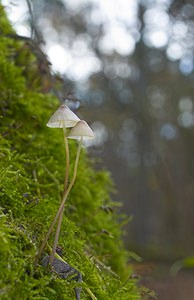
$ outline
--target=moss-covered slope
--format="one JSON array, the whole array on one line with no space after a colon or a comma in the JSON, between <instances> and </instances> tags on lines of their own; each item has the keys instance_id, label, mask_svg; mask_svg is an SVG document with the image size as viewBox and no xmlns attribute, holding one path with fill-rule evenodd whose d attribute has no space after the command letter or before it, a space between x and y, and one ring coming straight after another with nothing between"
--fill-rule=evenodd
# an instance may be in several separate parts
<instances>
[{"instance_id":1,"label":"moss-covered slope","mask_svg":"<svg viewBox=\"0 0 194 300\"><path fill-rule=\"evenodd\" d=\"M39 63L26 42L13 37L14 33L6 18L2 7L0 6L0 133L0 259L0 299L40 299L62 299L71 300L75 298L73 289L77 283L73 281L60 279L57 275L46 270L42 266L34 267L33 262L39 246L53 219L59 205L63 184L65 161L65 152L63 140L63 132L59 129L50 129L45 126L48 119L58 106L58 100L51 95L41 93L43 81ZM130 271L127 267L127 253L124 248L121 239L122 233L115 214L105 206L114 206L109 195L112 189L112 184L108 173L103 171L95 171L86 153L82 151L76 183L68 199L59 243L62 249L62 256L67 262L81 272L83 278L81 299L116 299L141 299L140 293L134 282L130 277ZM70 145L71 155L71 161L75 159L77 145L73 141ZM48 242L52 247L53 235ZM44 254L49 253L49 246Z\"/></svg>"}]
</instances>

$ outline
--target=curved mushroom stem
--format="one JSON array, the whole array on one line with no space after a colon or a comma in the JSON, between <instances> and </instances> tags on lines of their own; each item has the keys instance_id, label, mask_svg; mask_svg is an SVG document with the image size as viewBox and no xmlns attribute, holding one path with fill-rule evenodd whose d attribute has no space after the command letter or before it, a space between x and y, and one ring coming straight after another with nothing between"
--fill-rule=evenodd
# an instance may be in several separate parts
<instances>
[{"instance_id":1,"label":"curved mushroom stem","mask_svg":"<svg viewBox=\"0 0 194 300\"><path fill-rule=\"evenodd\" d=\"M66 170L65 175L64 188L63 195L64 195L67 189L69 177L69 168L70 164L69 149L68 139L66 135L66 128L64 128L64 138L66 154ZM59 218L56 231L55 235L55 239L53 240L55 240L57 235L59 236L61 226L63 217L64 207L63 208L59 216Z\"/></svg>"},{"instance_id":2,"label":"curved mushroom stem","mask_svg":"<svg viewBox=\"0 0 194 300\"><path fill-rule=\"evenodd\" d=\"M69 152L69 148L67 136L66 127L63 127L64 135L65 150L66 154L66 168L65 172L64 187L63 195L64 195L67 189L68 182L69 176L69 169L70 161ZM35 265L36 265L46 245L48 239L53 229L58 217L55 216L55 217L42 243L35 260ZM59 223L63 222L62 221L63 211L61 211L61 213L59 216L59 218L57 230L59 226L60 227Z\"/></svg>"},{"instance_id":3,"label":"curved mushroom stem","mask_svg":"<svg viewBox=\"0 0 194 300\"><path fill-rule=\"evenodd\" d=\"M79 144L76 157L74 168L74 171L72 180L69 186L63 196L62 202L60 206L56 216L59 214L60 215L64 214L63 213L65 203L69 193L73 186L75 182L77 174L77 171L78 163L80 155L82 143L83 139L81 137ZM52 266L54 258L56 252L56 248L58 243L60 230L62 220L62 216L59 220L59 221L56 233L53 247L49 262L50 265Z\"/></svg>"},{"instance_id":4,"label":"curved mushroom stem","mask_svg":"<svg viewBox=\"0 0 194 300\"><path fill-rule=\"evenodd\" d=\"M67 189L69 176L69 167L70 163L69 154L69 149L68 140L66 136L66 127L64 130L64 138L66 153L66 169L64 185L64 190L63 195L64 195ZM59 218L55 235L53 249L55 248L55 253L56 251L57 244L55 245L55 244L56 239L58 244L58 239L59 239L60 230L62 222L64 209L64 205L63 208L60 213ZM52 251L53 253L53 250Z\"/></svg>"},{"instance_id":5,"label":"curved mushroom stem","mask_svg":"<svg viewBox=\"0 0 194 300\"><path fill-rule=\"evenodd\" d=\"M51 233L60 214L64 207L64 205L69 194L75 182L76 177L79 158L83 139L81 137L77 153L74 167L74 171L72 180L65 193L64 193L62 201L60 206L50 227L42 243L38 253L35 260L35 265L36 265L46 245L48 239ZM48 263L52 264L53 262L54 257L56 249L55 250L53 246L52 257L50 257L50 262ZM56 237L56 241L58 242L58 237Z\"/></svg>"},{"instance_id":6,"label":"curved mushroom stem","mask_svg":"<svg viewBox=\"0 0 194 300\"><path fill-rule=\"evenodd\" d=\"M69 167L70 163L69 148L68 140L66 131L67 131L65 127L63 128L64 132L64 141L65 145L66 159L66 170L65 174L64 187L64 192L66 191L68 183L69 175Z\"/></svg>"}]
</instances>

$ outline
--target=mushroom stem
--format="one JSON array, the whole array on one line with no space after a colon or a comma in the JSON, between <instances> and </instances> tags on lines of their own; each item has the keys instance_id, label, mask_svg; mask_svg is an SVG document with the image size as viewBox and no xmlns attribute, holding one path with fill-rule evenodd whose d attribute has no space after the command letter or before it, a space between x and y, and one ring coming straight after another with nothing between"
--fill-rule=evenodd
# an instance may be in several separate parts
<instances>
[{"instance_id":1,"label":"mushroom stem","mask_svg":"<svg viewBox=\"0 0 194 300\"><path fill-rule=\"evenodd\" d=\"M69 167L70 163L69 150L68 140L66 132L66 128L64 126L64 141L65 145L66 159L66 170L65 174L64 187L64 192L66 191L68 183L69 173Z\"/></svg>"},{"instance_id":2,"label":"mushroom stem","mask_svg":"<svg viewBox=\"0 0 194 300\"><path fill-rule=\"evenodd\" d=\"M82 142L83 139L81 137L79 144L76 156L76 160L75 161L73 177L71 182L69 186L65 192L63 196L63 198L60 206L55 217L56 221L59 216L59 215L63 213L65 203L68 196L75 182L77 174L77 170L78 164L79 159L81 150ZM56 248L58 243L60 230L62 219L61 217L61 221L58 224L57 230L56 233L53 247L49 262L50 265L52 266L54 258L56 252ZM52 232L52 229L51 230Z\"/></svg>"},{"instance_id":3,"label":"mushroom stem","mask_svg":"<svg viewBox=\"0 0 194 300\"><path fill-rule=\"evenodd\" d=\"M70 162L69 153L69 149L68 140L66 134L66 128L64 128L64 138L66 154L66 170L65 175L64 188L63 195L64 195L67 189L69 177L69 168ZM55 235L54 241L56 240L58 244L58 238L59 239L60 230L62 222L64 209L64 205L63 208L60 213L59 218ZM54 243L53 249L54 248L56 249L57 246L56 244L55 246L55 241ZM56 251L55 249L55 253Z\"/></svg>"},{"instance_id":4,"label":"mushroom stem","mask_svg":"<svg viewBox=\"0 0 194 300\"><path fill-rule=\"evenodd\" d=\"M48 239L51 233L60 214L64 207L64 205L69 194L75 182L76 177L77 173L77 170L80 153L82 144L82 138L81 138L77 152L74 168L74 171L72 180L65 193L64 193L62 201L60 206L50 227L42 243L38 253L35 260L35 265L36 265L46 245ZM53 263L54 255L50 254L53 256L51 257L50 258L50 262L48 263L52 264ZM55 250L53 246L53 251L52 251L55 255L56 248ZM58 237L56 237L57 243L58 241Z\"/></svg>"},{"instance_id":5,"label":"mushroom stem","mask_svg":"<svg viewBox=\"0 0 194 300\"><path fill-rule=\"evenodd\" d=\"M65 193L67 189L69 176L69 167L70 163L69 148L67 135L65 126L64 128L63 126L64 135L64 139L66 156L66 169L65 174L64 185L63 198L65 194ZM49 237L53 229L58 217L55 216L55 217L45 237L43 242L42 243L35 260L35 265L36 265L45 247ZM56 232L57 235L58 227L60 232L60 228L62 220L64 207L59 216L59 219Z\"/></svg>"},{"instance_id":6,"label":"mushroom stem","mask_svg":"<svg viewBox=\"0 0 194 300\"><path fill-rule=\"evenodd\" d=\"M64 128L64 138L66 153L66 169L64 185L63 198L67 189L69 176L69 164L70 166L69 150L68 139L66 133L66 128ZM60 213L59 218L55 235L53 248L51 253L56 252L56 250L57 246L60 232L63 216L64 209L64 205ZM57 242L55 242L56 240ZM53 250L54 248L55 250Z\"/></svg>"}]
</instances>

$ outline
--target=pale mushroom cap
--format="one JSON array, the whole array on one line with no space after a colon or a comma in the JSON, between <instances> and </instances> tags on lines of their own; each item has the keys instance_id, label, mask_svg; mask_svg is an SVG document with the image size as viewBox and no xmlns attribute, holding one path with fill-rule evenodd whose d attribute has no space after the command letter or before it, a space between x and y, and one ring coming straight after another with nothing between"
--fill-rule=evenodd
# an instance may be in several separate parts
<instances>
[{"instance_id":1,"label":"pale mushroom cap","mask_svg":"<svg viewBox=\"0 0 194 300\"><path fill-rule=\"evenodd\" d=\"M88 124L84 120L80 120L70 131L68 135L68 138L76 139L80 139L83 138L83 140L92 139L94 139L94 134L92 130Z\"/></svg>"},{"instance_id":2,"label":"pale mushroom cap","mask_svg":"<svg viewBox=\"0 0 194 300\"><path fill-rule=\"evenodd\" d=\"M52 115L47 124L48 127L55 128L61 128L74 127L76 123L80 120L77 116L77 115L72 112L66 105L61 105L53 115Z\"/></svg>"}]
</instances>

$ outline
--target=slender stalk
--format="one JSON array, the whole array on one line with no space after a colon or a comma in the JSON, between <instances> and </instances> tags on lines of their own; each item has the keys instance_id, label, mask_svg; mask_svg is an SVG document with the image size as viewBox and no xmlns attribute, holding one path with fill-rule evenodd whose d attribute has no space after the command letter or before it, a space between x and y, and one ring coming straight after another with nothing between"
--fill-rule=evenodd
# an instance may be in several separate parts
<instances>
[{"instance_id":1,"label":"slender stalk","mask_svg":"<svg viewBox=\"0 0 194 300\"><path fill-rule=\"evenodd\" d=\"M69 151L68 139L66 135L66 128L64 128L64 138L66 154L66 167L65 178L64 185L63 198L65 194L65 193L67 189L69 177L69 168L70 164ZM64 207L63 205L63 208L60 213L59 218L55 235L53 248L51 253L56 252L56 250L58 242L61 226L63 217Z\"/></svg>"},{"instance_id":2,"label":"slender stalk","mask_svg":"<svg viewBox=\"0 0 194 300\"><path fill-rule=\"evenodd\" d=\"M47 242L50 235L61 212L64 206L66 200L68 196L71 189L72 188L76 178L77 172L78 163L81 149L82 143L82 137L80 140L79 146L77 152L74 168L74 172L72 180L69 186L63 196L63 198L60 206L50 227L42 243L35 260L35 265L36 265L45 247Z\"/></svg>"},{"instance_id":3,"label":"slender stalk","mask_svg":"<svg viewBox=\"0 0 194 300\"><path fill-rule=\"evenodd\" d=\"M63 196L65 193L67 188L69 175L70 155L69 157L69 148L67 136L67 131L65 126L63 127L64 137L65 148L66 158L66 168L65 172L64 187ZM36 265L46 245L48 239L53 229L58 217L55 216L55 217L45 237L43 242L42 243L37 255L35 259L35 265ZM62 222L63 211L62 211L59 217L59 222L58 224ZM59 225L58 225L59 227L61 226Z\"/></svg>"},{"instance_id":4,"label":"slender stalk","mask_svg":"<svg viewBox=\"0 0 194 300\"><path fill-rule=\"evenodd\" d=\"M64 141L65 145L66 159L66 170L65 174L64 187L64 192L66 191L68 183L69 177L69 169L70 161L69 150L68 139L66 135L67 135L65 126L64 129Z\"/></svg>"},{"instance_id":5,"label":"slender stalk","mask_svg":"<svg viewBox=\"0 0 194 300\"><path fill-rule=\"evenodd\" d=\"M66 154L66 170L65 175L64 188L63 195L64 195L67 189L69 177L69 169L70 163L69 150L68 139L66 135L66 127L64 130L64 138ZM64 207L63 208L59 216L58 224L57 227L56 232L56 236L57 234L59 235L62 222L63 217Z\"/></svg>"},{"instance_id":6,"label":"slender stalk","mask_svg":"<svg viewBox=\"0 0 194 300\"><path fill-rule=\"evenodd\" d=\"M55 218L58 218L59 214L60 215L62 211L63 213L65 203L68 196L75 182L77 174L77 170L80 153L82 144L82 139L81 137L80 142L78 148L75 162L74 169L73 177L71 182L65 193L64 193L62 201ZM59 238L60 228L61 224L59 224L60 226L57 227L57 229L55 237L54 244L50 258L49 263L52 266L56 250L56 249L58 242Z\"/></svg>"},{"instance_id":7,"label":"slender stalk","mask_svg":"<svg viewBox=\"0 0 194 300\"><path fill-rule=\"evenodd\" d=\"M66 127L64 130L64 138L66 154L66 169L64 185L64 190L63 195L64 195L67 189L69 177L69 164L70 166L69 151L68 140L66 136ZM55 253L56 251L57 246L56 242L56 240L58 244L58 242L59 236L62 222L64 209L64 205L63 208L60 213L59 218L55 235L53 249L55 249Z\"/></svg>"},{"instance_id":8,"label":"slender stalk","mask_svg":"<svg viewBox=\"0 0 194 300\"><path fill-rule=\"evenodd\" d=\"M50 235L52 231L59 216L58 211L57 214L55 216L54 220L53 220L51 225L42 243L36 256L34 264L37 265L38 261L39 260L42 253L45 247Z\"/></svg>"}]
</instances>

